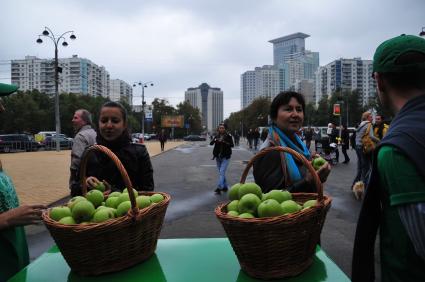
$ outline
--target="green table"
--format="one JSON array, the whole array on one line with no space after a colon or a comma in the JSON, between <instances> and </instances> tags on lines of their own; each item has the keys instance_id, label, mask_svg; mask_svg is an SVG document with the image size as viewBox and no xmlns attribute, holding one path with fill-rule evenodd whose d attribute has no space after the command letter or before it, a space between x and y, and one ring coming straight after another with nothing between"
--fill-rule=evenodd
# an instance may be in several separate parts
<instances>
[{"instance_id":1,"label":"green table","mask_svg":"<svg viewBox=\"0 0 425 282\"><path fill-rule=\"evenodd\" d=\"M37 281L44 282L53 281L57 282L64 281L145 281L149 282L172 281L190 282L192 281L237 282L260 281L249 277L241 270L236 257L227 238L206 239L159 239L156 252L149 260L133 267L119 272L93 277L82 277L72 272L56 246L53 247L13 277L10 281ZM317 281L333 281L342 282L350 280L322 250L318 248L312 266L299 276L287 279L272 281L284 281L288 282L303 281L313 282Z\"/></svg>"}]
</instances>

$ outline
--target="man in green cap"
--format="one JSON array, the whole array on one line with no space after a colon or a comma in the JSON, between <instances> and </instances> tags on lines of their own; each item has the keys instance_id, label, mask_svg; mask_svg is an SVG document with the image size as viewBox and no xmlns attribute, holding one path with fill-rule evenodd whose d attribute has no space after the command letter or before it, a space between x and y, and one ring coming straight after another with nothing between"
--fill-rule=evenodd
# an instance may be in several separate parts
<instances>
[{"instance_id":1,"label":"man in green cap","mask_svg":"<svg viewBox=\"0 0 425 282\"><path fill-rule=\"evenodd\" d=\"M0 281L6 281L16 273L26 266L29 262L29 256L25 232L23 226L39 222L42 210L46 208L44 205L19 205L19 201L13 184L11 179L2 169L2 165L0 160L0 251ZM0 83L0 97L14 93L18 88L17 86ZM0 112L5 111L4 107L0 104Z\"/></svg>"},{"instance_id":2,"label":"man in green cap","mask_svg":"<svg viewBox=\"0 0 425 282\"><path fill-rule=\"evenodd\" d=\"M394 113L395 117L387 133L375 150L371 175L358 221L354 248L352 270L352 281L374 281L374 252L375 238L379 227L380 235L381 275L383 281L425 281L425 39L410 35L402 35L383 42L376 50L373 62L373 76L377 83L377 92L382 105Z\"/></svg>"}]
</instances>

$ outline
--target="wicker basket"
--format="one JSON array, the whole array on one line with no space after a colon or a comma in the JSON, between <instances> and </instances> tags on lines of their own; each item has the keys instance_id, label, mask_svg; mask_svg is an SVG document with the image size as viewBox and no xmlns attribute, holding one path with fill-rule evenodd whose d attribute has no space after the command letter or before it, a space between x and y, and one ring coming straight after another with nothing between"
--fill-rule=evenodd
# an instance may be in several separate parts
<instances>
[{"instance_id":1,"label":"wicker basket","mask_svg":"<svg viewBox=\"0 0 425 282\"><path fill-rule=\"evenodd\" d=\"M86 276L118 271L147 260L155 251L166 210L171 197L165 193L155 192L163 195L165 199L144 209L138 210L136 203L134 193L129 193L132 209L125 216L99 223L72 225L63 225L49 218L49 210L45 211L42 216L43 220L51 235L54 239L62 254L72 270L78 274ZM103 152L113 160L120 172L127 187L133 187L125 169L118 158L107 148L96 144L88 149L81 162L81 176L84 196L87 192L86 177L86 170L88 155L95 151ZM139 195L153 195L153 192L143 192Z\"/></svg>"},{"instance_id":2,"label":"wicker basket","mask_svg":"<svg viewBox=\"0 0 425 282\"><path fill-rule=\"evenodd\" d=\"M240 183L245 183L246 177L254 161L261 156L272 151L288 152L305 165L314 178L314 182L318 193L292 193L293 200L301 204L308 200L317 199L317 205L295 213L275 217L246 219L227 215L227 204L221 204L215 210L216 215L221 222L225 231L236 254L241 267L247 274L253 277L263 279L274 279L299 275L312 264L316 246L319 242L321 232L327 212L331 203L331 198L323 195L323 186L317 174L308 160L303 156L290 148L278 147L270 147L260 152L251 159L243 172Z\"/></svg>"}]
</instances>

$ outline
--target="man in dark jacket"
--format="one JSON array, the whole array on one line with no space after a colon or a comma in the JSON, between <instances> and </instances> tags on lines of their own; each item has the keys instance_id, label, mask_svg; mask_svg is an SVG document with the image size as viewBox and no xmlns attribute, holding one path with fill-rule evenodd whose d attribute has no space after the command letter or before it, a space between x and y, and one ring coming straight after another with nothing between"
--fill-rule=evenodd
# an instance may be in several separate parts
<instances>
[{"instance_id":1,"label":"man in dark jacket","mask_svg":"<svg viewBox=\"0 0 425 282\"><path fill-rule=\"evenodd\" d=\"M219 178L218 182L217 187L214 192L217 194L221 194L221 191L225 192L228 190L228 186L225 175L227 168L229 164L232 152L232 147L234 147L233 139L231 135L227 133L224 124L220 124L218 128L218 133L213 139L209 145L214 145L213 153L214 159L216 159L217 166L219 174Z\"/></svg>"},{"instance_id":2,"label":"man in dark jacket","mask_svg":"<svg viewBox=\"0 0 425 282\"><path fill-rule=\"evenodd\" d=\"M387 134L375 149L371 175L360 214L357 227L354 248L352 271L352 281L374 281L374 254L375 238L379 227L380 233L381 281L425 281L425 135L425 40L416 36L402 35L386 41L379 46L375 53L373 63L373 74L377 84L378 96L384 108L389 109L396 115Z\"/></svg>"}]
</instances>

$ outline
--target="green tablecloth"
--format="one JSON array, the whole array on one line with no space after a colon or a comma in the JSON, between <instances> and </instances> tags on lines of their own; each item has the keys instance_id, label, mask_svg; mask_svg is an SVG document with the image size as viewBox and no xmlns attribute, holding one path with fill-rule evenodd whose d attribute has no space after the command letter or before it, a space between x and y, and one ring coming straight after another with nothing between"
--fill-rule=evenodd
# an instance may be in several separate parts
<instances>
[{"instance_id":1,"label":"green tablecloth","mask_svg":"<svg viewBox=\"0 0 425 282\"><path fill-rule=\"evenodd\" d=\"M151 282L170 281L189 282L193 281L206 282L238 282L259 281L248 276L241 270L236 257L227 238L217 238L213 239L159 239L156 252L149 260L133 267L119 272L93 277L82 277L72 272L56 246L52 248L12 278L10 281L29 281L33 282L64 281L147 281ZM312 266L299 276L275 281L284 281L288 282L303 281L310 282L329 281L342 282L350 280L322 250L318 247Z\"/></svg>"}]
</instances>

